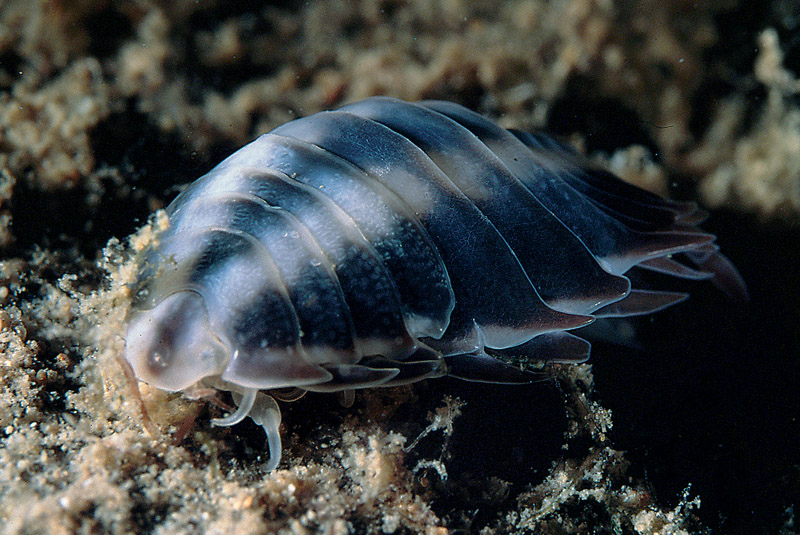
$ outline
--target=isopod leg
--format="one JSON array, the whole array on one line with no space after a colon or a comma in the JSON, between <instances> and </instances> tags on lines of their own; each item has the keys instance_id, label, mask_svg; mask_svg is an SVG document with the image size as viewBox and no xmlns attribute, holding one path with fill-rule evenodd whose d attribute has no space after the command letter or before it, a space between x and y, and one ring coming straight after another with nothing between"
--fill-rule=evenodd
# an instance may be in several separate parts
<instances>
[{"instance_id":1,"label":"isopod leg","mask_svg":"<svg viewBox=\"0 0 800 535\"><path fill-rule=\"evenodd\" d=\"M342 407L348 408L352 406L354 402L355 398L355 393L353 389L343 390L338 392L338 400Z\"/></svg>"},{"instance_id":2,"label":"isopod leg","mask_svg":"<svg viewBox=\"0 0 800 535\"><path fill-rule=\"evenodd\" d=\"M274 398L263 393L259 392L251 409L249 415L255 423L262 426L266 433L268 446L270 457L265 467L266 470L270 471L276 469L281 459L281 439L279 431L281 420L280 408Z\"/></svg>"},{"instance_id":3,"label":"isopod leg","mask_svg":"<svg viewBox=\"0 0 800 535\"><path fill-rule=\"evenodd\" d=\"M234 412L223 418L212 419L213 424L219 426L230 426L238 423L248 416L257 424L262 426L267 436L267 441L270 457L266 467L268 471L274 470L279 464L281 456L281 440L279 430L281 415L279 407L273 397L260 392L256 389L248 390L242 395L233 391L232 395L238 406Z\"/></svg>"},{"instance_id":4,"label":"isopod leg","mask_svg":"<svg viewBox=\"0 0 800 535\"><path fill-rule=\"evenodd\" d=\"M299 388L286 388L288 389L271 390L269 395L275 399L279 401L286 402L293 402L298 400L304 397L307 393L307 391Z\"/></svg>"},{"instance_id":5,"label":"isopod leg","mask_svg":"<svg viewBox=\"0 0 800 535\"><path fill-rule=\"evenodd\" d=\"M231 426L241 422L246 417L251 413L256 397L257 391L256 389L249 390L238 400L239 396L234 396L234 399L238 405L236 410L227 416L220 418L216 418L212 419L212 424L218 426Z\"/></svg>"}]
</instances>

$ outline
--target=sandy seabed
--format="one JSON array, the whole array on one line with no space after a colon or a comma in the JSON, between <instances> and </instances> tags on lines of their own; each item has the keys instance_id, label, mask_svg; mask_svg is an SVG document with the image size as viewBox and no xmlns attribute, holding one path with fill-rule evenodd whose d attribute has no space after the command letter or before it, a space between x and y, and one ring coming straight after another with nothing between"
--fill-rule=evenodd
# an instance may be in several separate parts
<instances>
[{"instance_id":1,"label":"sandy seabed","mask_svg":"<svg viewBox=\"0 0 800 535\"><path fill-rule=\"evenodd\" d=\"M800 367L797 263L800 202L800 85L792 3L775 1L756 9L746 3L579 0L503 2L407 1L296 3L5 0L0 5L0 529L4 533L484 533L797 533L793 507L800 505L797 387ZM709 223L751 284L754 310L743 318L711 294L658 321L685 334L653 335L667 347L678 347L666 359L624 355L608 347L587 365L552 368L552 382L523 389L442 381L360 393L352 409L340 408L332 396L315 396L284 406L284 460L277 471L266 473L262 431L247 423L228 430L209 426L218 409L140 385L153 426L145 430L141 407L117 360L123 348L135 255L152 237L147 217L232 150L287 120L377 94L456 101L515 128L545 128L562 136L630 182L665 195L696 199L713 212Z\"/></svg>"}]
</instances>

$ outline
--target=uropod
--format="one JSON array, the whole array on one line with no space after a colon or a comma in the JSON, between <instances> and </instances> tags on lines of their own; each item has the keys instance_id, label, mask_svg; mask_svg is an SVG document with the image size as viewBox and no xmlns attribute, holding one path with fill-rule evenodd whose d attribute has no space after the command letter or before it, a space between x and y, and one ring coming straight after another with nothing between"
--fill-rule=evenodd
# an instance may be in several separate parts
<instances>
[{"instance_id":1,"label":"uropod","mask_svg":"<svg viewBox=\"0 0 800 535\"><path fill-rule=\"evenodd\" d=\"M537 376L512 364L520 359L582 363L588 358L590 343L570 332L600 318L634 316L655 312L685 299L687 294L630 285L640 272L652 271L687 279L711 279L730 294L744 298L747 293L734 267L718 251L713 235L698 230L706 214L693 203L666 200L626 183L547 136L505 129L460 105L437 101L410 103L379 96L289 122L247 144L189 186L165 209L170 224L141 255L135 303L126 340L125 357L138 379L168 391L211 389L231 392L238 409L213 423L230 426L249 416L267 431L271 469L280 462L280 412L274 397L281 399L286 390L351 393L354 389L397 385L448 375L467 380L501 383L528 383Z\"/></svg>"}]
</instances>

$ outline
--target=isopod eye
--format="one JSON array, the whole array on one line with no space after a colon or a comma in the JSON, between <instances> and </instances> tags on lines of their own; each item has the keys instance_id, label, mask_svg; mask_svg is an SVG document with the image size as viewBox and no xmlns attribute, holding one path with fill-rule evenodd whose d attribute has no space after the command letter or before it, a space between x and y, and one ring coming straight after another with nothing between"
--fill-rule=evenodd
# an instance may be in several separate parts
<instances>
[{"instance_id":1,"label":"isopod eye","mask_svg":"<svg viewBox=\"0 0 800 535\"><path fill-rule=\"evenodd\" d=\"M185 389L206 377L220 374L227 363L229 352L213 333L209 323L207 309L201 295L191 291L182 291L166 297L155 308L143 312L135 317L129 326L125 352L125 357L139 379L162 389L175 391Z\"/></svg>"}]
</instances>

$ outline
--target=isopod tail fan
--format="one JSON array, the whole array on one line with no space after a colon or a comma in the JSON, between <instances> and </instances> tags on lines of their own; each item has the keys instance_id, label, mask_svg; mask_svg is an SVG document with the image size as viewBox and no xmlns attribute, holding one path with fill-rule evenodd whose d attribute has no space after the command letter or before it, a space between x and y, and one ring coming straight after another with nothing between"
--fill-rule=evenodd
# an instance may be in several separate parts
<instances>
[{"instance_id":1,"label":"isopod tail fan","mask_svg":"<svg viewBox=\"0 0 800 535\"><path fill-rule=\"evenodd\" d=\"M282 444L279 430L281 419L281 414L279 406L273 397L255 389L249 389L243 394L233 394L237 407L236 411L225 417L213 419L212 424L219 426L231 426L240 422L248 416L257 424L263 428L267 436L267 444L270 456L264 470L273 471L280 464Z\"/></svg>"}]
</instances>

